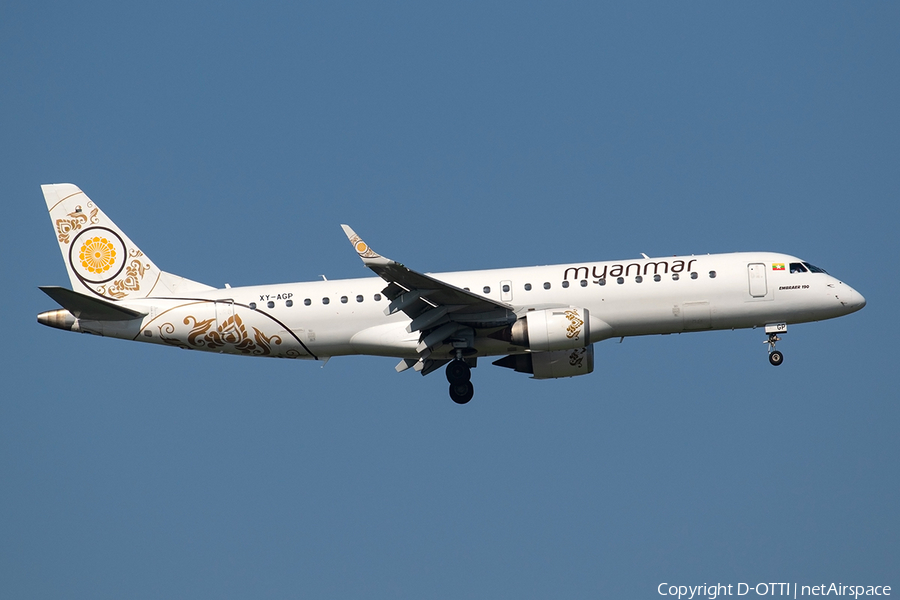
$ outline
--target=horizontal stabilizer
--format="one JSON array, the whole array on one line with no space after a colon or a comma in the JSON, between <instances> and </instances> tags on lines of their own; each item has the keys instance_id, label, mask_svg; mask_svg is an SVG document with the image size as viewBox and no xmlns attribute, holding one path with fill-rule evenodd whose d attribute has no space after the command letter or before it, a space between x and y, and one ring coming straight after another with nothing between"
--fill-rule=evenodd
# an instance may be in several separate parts
<instances>
[{"instance_id":1,"label":"horizontal stabilizer","mask_svg":"<svg viewBox=\"0 0 900 600\"><path fill-rule=\"evenodd\" d=\"M60 305L79 319L99 321L120 321L141 318L148 314L119 306L112 302L90 297L68 289L56 286L41 286L40 289Z\"/></svg>"}]
</instances>

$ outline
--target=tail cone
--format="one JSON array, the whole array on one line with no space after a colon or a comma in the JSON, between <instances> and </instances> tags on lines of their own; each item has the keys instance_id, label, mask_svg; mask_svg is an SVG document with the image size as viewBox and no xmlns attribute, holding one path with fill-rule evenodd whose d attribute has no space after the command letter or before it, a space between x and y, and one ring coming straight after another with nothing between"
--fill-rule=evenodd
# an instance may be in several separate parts
<instances>
[{"instance_id":1,"label":"tail cone","mask_svg":"<svg viewBox=\"0 0 900 600\"><path fill-rule=\"evenodd\" d=\"M78 325L78 319L67 310L63 309L57 309L40 313L37 317L37 321L43 325L64 330L77 332L81 330Z\"/></svg>"}]
</instances>

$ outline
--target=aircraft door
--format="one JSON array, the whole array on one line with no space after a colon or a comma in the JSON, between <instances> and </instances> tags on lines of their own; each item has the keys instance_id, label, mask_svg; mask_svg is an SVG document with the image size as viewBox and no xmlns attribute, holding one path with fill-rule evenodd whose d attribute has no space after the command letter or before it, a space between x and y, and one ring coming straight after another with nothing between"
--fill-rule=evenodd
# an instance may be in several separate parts
<instances>
[{"instance_id":1,"label":"aircraft door","mask_svg":"<svg viewBox=\"0 0 900 600\"><path fill-rule=\"evenodd\" d=\"M750 295L755 298L765 297L767 293L766 271L765 264L761 263L753 263L748 265L749 291Z\"/></svg>"},{"instance_id":2,"label":"aircraft door","mask_svg":"<svg viewBox=\"0 0 900 600\"><path fill-rule=\"evenodd\" d=\"M227 300L215 301L216 319L216 323L217 329L221 332L233 326L234 308L233 300Z\"/></svg>"},{"instance_id":3,"label":"aircraft door","mask_svg":"<svg viewBox=\"0 0 900 600\"><path fill-rule=\"evenodd\" d=\"M510 280L500 281L501 297L501 301L506 302L512 302L512 284Z\"/></svg>"}]
</instances>

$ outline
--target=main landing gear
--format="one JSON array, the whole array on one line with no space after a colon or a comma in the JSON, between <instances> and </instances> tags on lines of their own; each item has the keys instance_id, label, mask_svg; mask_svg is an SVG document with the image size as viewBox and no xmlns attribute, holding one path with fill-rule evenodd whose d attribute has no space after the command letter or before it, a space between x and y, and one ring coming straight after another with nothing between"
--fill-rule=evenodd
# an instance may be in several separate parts
<instances>
[{"instance_id":1,"label":"main landing gear","mask_svg":"<svg viewBox=\"0 0 900 600\"><path fill-rule=\"evenodd\" d=\"M769 348L769 361L772 366L780 366L783 362L784 358L783 353L775 349L776 342L781 341L781 338L776 335L787 331L787 326L784 322L779 324L766 325L765 330L768 335L768 339L764 343L768 344Z\"/></svg>"},{"instance_id":2,"label":"main landing gear","mask_svg":"<svg viewBox=\"0 0 900 600\"><path fill-rule=\"evenodd\" d=\"M452 400L458 404L465 404L471 400L474 394L474 388L470 380L471 376L471 371L470 367L460 356L448 363L445 372L449 385L449 393Z\"/></svg>"}]
</instances>

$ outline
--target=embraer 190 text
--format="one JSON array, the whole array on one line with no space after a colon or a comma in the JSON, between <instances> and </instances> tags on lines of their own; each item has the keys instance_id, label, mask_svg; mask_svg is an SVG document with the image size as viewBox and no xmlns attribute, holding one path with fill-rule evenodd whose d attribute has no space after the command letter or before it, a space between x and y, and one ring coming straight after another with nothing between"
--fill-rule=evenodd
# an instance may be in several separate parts
<instances>
[{"instance_id":1,"label":"embraer 190 text","mask_svg":"<svg viewBox=\"0 0 900 600\"><path fill-rule=\"evenodd\" d=\"M412 369L426 375L444 366L451 398L461 405L473 398L471 371L480 357L501 356L492 363L543 379L586 375L594 370L594 343L609 338L694 331L765 327L771 365L781 365L784 355L774 347L789 324L817 321L846 315L861 309L867 303L860 293L812 264L785 254L759 252L659 258L505 269L423 274L375 253L347 224L342 226L358 256L379 277L217 289L161 270L77 187L70 183L41 186L73 289L46 287L40 288L63 308L38 314L39 323L60 329L199 350L242 355L321 360L340 355L374 355L400 358L396 371Z\"/></svg>"}]
</instances>

